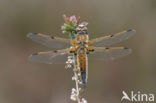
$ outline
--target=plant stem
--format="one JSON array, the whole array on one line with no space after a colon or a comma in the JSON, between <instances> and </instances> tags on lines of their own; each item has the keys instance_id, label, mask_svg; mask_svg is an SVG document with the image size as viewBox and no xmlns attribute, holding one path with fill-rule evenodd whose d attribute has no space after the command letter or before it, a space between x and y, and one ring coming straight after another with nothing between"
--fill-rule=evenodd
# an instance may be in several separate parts
<instances>
[{"instance_id":1,"label":"plant stem","mask_svg":"<svg viewBox=\"0 0 156 103\"><path fill-rule=\"evenodd\" d=\"M80 103L80 99L79 94L80 94L79 91L79 84L77 70L78 72L77 60L77 56L73 54L73 59L75 60L74 65L74 71L73 69L74 73L75 81L76 87L77 95L76 99L77 98L78 103Z\"/></svg>"}]
</instances>

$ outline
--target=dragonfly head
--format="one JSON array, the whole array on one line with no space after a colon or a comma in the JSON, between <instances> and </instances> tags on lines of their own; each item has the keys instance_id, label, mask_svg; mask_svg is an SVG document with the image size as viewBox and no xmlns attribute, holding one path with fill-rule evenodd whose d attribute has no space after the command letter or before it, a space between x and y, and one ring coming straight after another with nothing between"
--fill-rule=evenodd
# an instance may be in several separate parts
<instances>
[{"instance_id":1,"label":"dragonfly head","mask_svg":"<svg viewBox=\"0 0 156 103\"><path fill-rule=\"evenodd\" d=\"M82 22L84 23L79 24L77 28L76 29L77 33L76 37L77 41L84 42L88 41L88 36L87 27L86 27L88 23L86 22Z\"/></svg>"},{"instance_id":2,"label":"dragonfly head","mask_svg":"<svg viewBox=\"0 0 156 103\"><path fill-rule=\"evenodd\" d=\"M81 35L86 34L87 34L87 28L85 24L81 23L82 24L79 24L77 28L76 29L76 30L78 34L83 34Z\"/></svg>"}]
</instances>

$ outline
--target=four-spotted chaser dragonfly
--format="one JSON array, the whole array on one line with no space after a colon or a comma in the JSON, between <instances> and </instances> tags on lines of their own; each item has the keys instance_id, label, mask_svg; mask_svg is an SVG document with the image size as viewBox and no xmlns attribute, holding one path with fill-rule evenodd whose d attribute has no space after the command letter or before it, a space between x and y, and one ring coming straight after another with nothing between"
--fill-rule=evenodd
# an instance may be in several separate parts
<instances>
[{"instance_id":1,"label":"four-spotted chaser dragonfly","mask_svg":"<svg viewBox=\"0 0 156 103\"><path fill-rule=\"evenodd\" d=\"M89 40L89 36L87 31L87 27L85 25L81 24L80 23L76 30L77 32L73 40L57 37L51 36L39 33L31 33L27 34L27 37L35 41L51 48L57 48L61 50L56 50L45 52L38 52L33 54L29 57L29 61L51 64L58 64L65 63L66 59L67 61L67 56L71 53L73 53L76 57L79 70L81 75L82 82L85 86L87 81L88 63L88 57L90 58L104 60L108 60L115 59L120 57L125 56L131 53L131 49L129 49L125 47L107 47L113 44L118 43L122 41L127 39L136 33L136 31L134 30L129 30L125 31L112 35L105 36L91 40ZM101 46L103 47L98 47ZM69 48L64 48L67 47Z\"/></svg>"}]
</instances>

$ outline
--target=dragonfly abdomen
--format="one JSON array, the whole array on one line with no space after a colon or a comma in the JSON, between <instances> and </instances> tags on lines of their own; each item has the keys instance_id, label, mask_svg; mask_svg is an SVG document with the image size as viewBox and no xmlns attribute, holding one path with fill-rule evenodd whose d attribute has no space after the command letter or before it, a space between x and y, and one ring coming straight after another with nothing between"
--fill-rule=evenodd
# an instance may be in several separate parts
<instances>
[{"instance_id":1,"label":"dragonfly abdomen","mask_svg":"<svg viewBox=\"0 0 156 103\"><path fill-rule=\"evenodd\" d=\"M87 79L87 56L85 50L82 50L78 51L78 64L81 76L82 82L85 86L86 85Z\"/></svg>"}]
</instances>

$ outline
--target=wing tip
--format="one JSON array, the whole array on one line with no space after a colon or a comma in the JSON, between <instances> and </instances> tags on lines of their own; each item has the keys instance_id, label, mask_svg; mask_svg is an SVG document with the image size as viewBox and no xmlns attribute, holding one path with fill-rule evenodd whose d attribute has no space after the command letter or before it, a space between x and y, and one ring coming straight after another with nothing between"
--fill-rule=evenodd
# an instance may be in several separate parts
<instances>
[{"instance_id":1,"label":"wing tip","mask_svg":"<svg viewBox=\"0 0 156 103\"><path fill-rule=\"evenodd\" d=\"M32 33L28 33L26 36L28 37L26 38L31 38L29 37L33 34Z\"/></svg>"},{"instance_id":2,"label":"wing tip","mask_svg":"<svg viewBox=\"0 0 156 103\"><path fill-rule=\"evenodd\" d=\"M33 52L32 56L38 55L38 52L34 53Z\"/></svg>"},{"instance_id":3,"label":"wing tip","mask_svg":"<svg viewBox=\"0 0 156 103\"><path fill-rule=\"evenodd\" d=\"M32 54L28 57L28 61L33 62L37 62L39 61L34 61L34 56L35 58L38 54L38 52Z\"/></svg>"},{"instance_id":4,"label":"wing tip","mask_svg":"<svg viewBox=\"0 0 156 103\"><path fill-rule=\"evenodd\" d=\"M128 53L129 55L132 51L133 50L127 47L124 47L124 49L129 51L130 52Z\"/></svg>"},{"instance_id":5,"label":"wing tip","mask_svg":"<svg viewBox=\"0 0 156 103\"><path fill-rule=\"evenodd\" d=\"M135 35L136 31L137 30L132 29L128 29L130 30L127 30L127 32L133 32Z\"/></svg>"},{"instance_id":6,"label":"wing tip","mask_svg":"<svg viewBox=\"0 0 156 103\"><path fill-rule=\"evenodd\" d=\"M28 58L28 61L32 62L32 56L31 54Z\"/></svg>"},{"instance_id":7,"label":"wing tip","mask_svg":"<svg viewBox=\"0 0 156 103\"><path fill-rule=\"evenodd\" d=\"M40 33L35 33L37 32L33 33L28 33L27 36L29 38L33 37L32 36L32 35L36 35Z\"/></svg>"}]
</instances>

